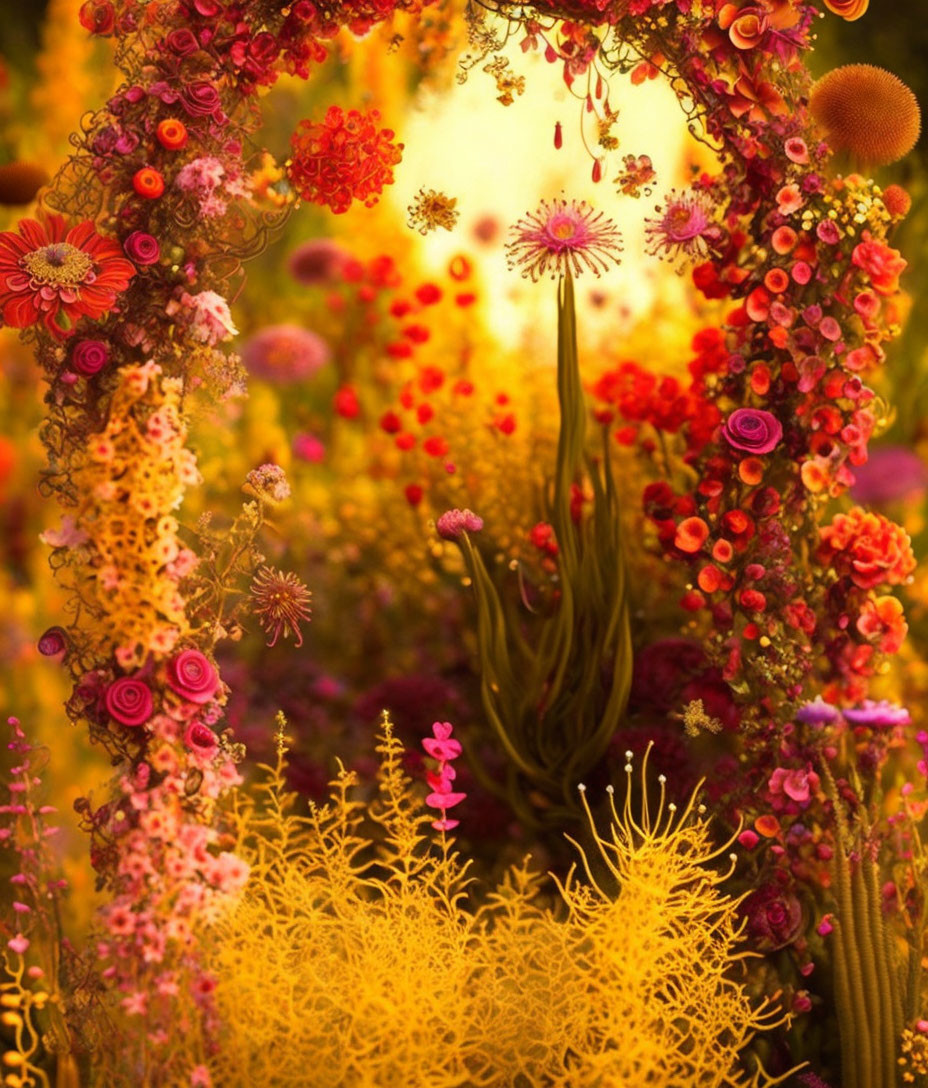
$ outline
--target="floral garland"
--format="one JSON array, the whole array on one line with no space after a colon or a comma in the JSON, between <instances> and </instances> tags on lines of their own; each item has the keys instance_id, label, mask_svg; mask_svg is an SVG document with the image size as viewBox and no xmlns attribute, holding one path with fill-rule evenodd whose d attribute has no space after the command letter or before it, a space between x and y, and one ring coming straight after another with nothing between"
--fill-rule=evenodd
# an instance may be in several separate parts
<instances>
[{"instance_id":1,"label":"floral garland","mask_svg":"<svg viewBox=\"0 0 928 1088\"><path fill-rule=\"evenodd\" d=\"M241 779L235 765L243 753L220 728L227 691L211 658L213 646L235 623L223 606L229 582L261 566L256 544L264 507L289 493L279 468L268 466L249 475L250 502L231 532L232 554L227 557L204 525L198 546L180 527L175 514L187 488L199 481L194 454L186 445L186 415L198 385L221 397L240 384L238 364L219 347L236 333L225 295L243 260L259 251L292 202L281 171L266 154L256 160L247 146L259 123L256 95L283 71L305 78L327 56L327 42L344 27L360 34L398 9L419 10L419 3L221 4L214 0L87 0L80 19L89 32L118 38L117 59L128 79L75 139L75 152L44 194L41 216L0 235L0 311L5 324L26 330L48 379L48 416L42 433L50 461L44 484L68 509L59 529L46 532L54 567L71 593L71 621L41 637L41 652L63 657L75 680L68 713L106 747L120 767L112 799L97 807L80 803L98 881L113 893L101 915L103 973L121 996L122 1011L131 1019L132 1083L208 1083L205 1064L183 1070L168 1044L178 1027L200 1043L188 1049L206 1058L215 1032L211 977L200 968L191 935L195 918L209 919L246 881L249 869L226 846L215 802ZM343 211L354 198L374 202L399 154L386 132L355 131L351 114L339 145L354 168L317 172L312 128L294 137L292 181L304 197ZM252 592L253 610L271 636L294 634L308 615L306 590L293 575L261 567ZM366 169L384 156L383 170Z\"/></svg>"}]
</instances>

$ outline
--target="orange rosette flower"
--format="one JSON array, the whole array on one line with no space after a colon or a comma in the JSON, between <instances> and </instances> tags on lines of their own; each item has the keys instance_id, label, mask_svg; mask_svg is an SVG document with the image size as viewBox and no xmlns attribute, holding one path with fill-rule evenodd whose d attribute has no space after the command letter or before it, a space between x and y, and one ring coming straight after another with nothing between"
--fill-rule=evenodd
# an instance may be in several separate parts
<instances>
[{"instance_id":1,"label":"orange rosette flower","mask_svg":"<svg viewBox=\"0 0 928 1088\"><path fill-rule=\"evenodd\" d=\"M136 272L135 265L125 257L120 243L97 234L93 222L88 220L69 228L63 216L51 215L41 221L22 219L17 230L0 232L0 310L5 324L17 328L31 327L40 320L58 338L72 334L74 324L82 317L98 319L109 312Z\"/></svg>"},{"instance_id":2,"label":"orange rosette flower","mask_svg":"<svg viewBox=\"0 0 928 1088\"><path fill-rule=\"evenodd\" d=\"M837 514L830 526L822 527L818 558L825 564L831 563L840 575L849 577L856 586L863 589L871 589L881 585L903 584L915 569L916 564L909 536L903 528L879 514L855 507L846 514Z\"/></svg>"},{"instance_id":3,"label":"orange rosette flower","mask_svg":"<svg viewBox=\"0 0 928 1088\"><path fill-rule=\"evenodd\" d=\"M869 0L824 0L824 4L827 10L841 17L847 21L855 21L865 14L869 6Z\"/></svg>"}]
</instances>

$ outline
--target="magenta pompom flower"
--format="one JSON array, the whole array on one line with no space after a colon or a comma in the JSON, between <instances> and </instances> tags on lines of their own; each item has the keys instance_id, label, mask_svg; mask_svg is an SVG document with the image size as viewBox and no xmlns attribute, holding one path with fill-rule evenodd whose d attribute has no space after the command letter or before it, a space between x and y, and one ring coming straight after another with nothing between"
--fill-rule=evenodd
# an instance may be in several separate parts
<instances>
[{"instance_id":1,"label":"magenta pompom flower","mask_svg":"<svg viewBox=\"0 0 928 1088\"><path fill-rule=\"evenodd\" d=\"M166 676L168 687L186 701L204 705L215 697L219 683L217 671L204 654L193 648L181 652L168 663Z\"/></svg>"},{"instance_id":2,"label":"magenta pompom flower","mask_svg":"<svg viewBox=\"0 0 928 1088\"><path fill-rule=\"evenodd\" d=\"M319 336L311 331L292 324L282 324L262 328L242 346L242 359L250 373L262 379L283 384L306 380L314 375L330 361L329 345Z\"/></svg>"},{"instance_id":3,"label":"magenta pompom flower","mask_svg":"<svg viewBox=\"0 0 928 1088\"><path fill-rule=\"evenodd\" d=\"M484 523L481 518L468 509L452 509L444 513L437 519L436 530L441 537L448 540L457 540L464 532L477 532L482 530Z\"/></svg>"},{"instance_id":4,"label":"magenta pompom flower","mask_svg":"<svg viewBox=\"0 0 928 1088\"><path fill-rule=\"evenodd\" d=\"M728 418L723 426L722 433L729 445L738 450L754 454L767 454L777 446L782 438L783 428L778 419L769 412L761 409L743 408L734 411Z\"/></svg>"},{"instance_id":5,"label":"magenta pompom flower","mask_svg":"<svg viewBox=\"0 0 928 1088\"><path fill-rule=\"evenodd\" d=\"M575 277L586 269L598 276L613 263L618 264L621 250L621 235L612 221L583 201L556 199L550 202L543 200L536 212L527 215L511 228L512 239L506 248L509 266L536 281L550 271L551 278L572 273Z\"/></svg>"},{"instance_id":6,"label":"magenta pompom flower","mask_svg":"<svg viewBox=\"0 0 928 1088\"><path fill-rule=\"evenodd\" d=\"M104 699L106 709L111 718L125 726L136 727L144 725L151 717L153 709L153 698L151 690L145 682L131 677L123 677L116 680L107 688Z\"/></svg>"}]
</instances>

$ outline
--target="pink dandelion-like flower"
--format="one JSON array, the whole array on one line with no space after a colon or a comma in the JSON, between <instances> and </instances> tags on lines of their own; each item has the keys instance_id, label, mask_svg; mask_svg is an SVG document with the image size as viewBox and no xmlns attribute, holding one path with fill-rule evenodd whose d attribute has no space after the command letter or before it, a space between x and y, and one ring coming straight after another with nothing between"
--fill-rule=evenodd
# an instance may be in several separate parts
<instances>
[{"instance_id":1,"label":"pink dandelion-like flower","mask_svg":"<svg viewBox=\"0 0 928 1088\"><path fill-rule=\"evenodd\" d=\"M571 273L576 276L586 269L598 276L613 263L619 264L622 247L620 233L612 221L583 201L556 198L552 201L543 200L536 212L527 215L511 228L512 239L506 248L510 268L520 270L521 274L537 281L550 271L551 278Z\"/></svg>"},{"instance_id":2,"label":"pink dandelion-like flower","mask_svg":"<svg viewBox=\"0 0 928 1088\"><path fill-rule=\"evenodd\" d=\"M711 220L711 208L706 197L692 192L679 194L672 189L664 205L655 207L661 216L644 221L649 245L648 251L651 255L676 257L682 254L688 257L704 256L712 245L720 240L721 231Z\"/></svg>"}]
</instances>

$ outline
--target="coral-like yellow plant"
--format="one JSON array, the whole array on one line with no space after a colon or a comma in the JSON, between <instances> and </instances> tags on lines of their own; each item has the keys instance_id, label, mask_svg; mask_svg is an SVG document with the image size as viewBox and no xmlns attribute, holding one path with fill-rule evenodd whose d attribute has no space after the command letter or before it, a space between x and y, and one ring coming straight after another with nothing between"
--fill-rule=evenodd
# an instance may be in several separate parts
<instances>
[{"instance_id":1,"label":"coral-like yellow plant","mask_svg":"<svg viewBox=\"0 0 928 1088\"><path fill-rule=\"evenodd\" d=\"M738 1056L752 1035L781 1019L769 1004L756 1009L734 975L739 961L737 902L724 893L708 822L692 804L681 814L661 800L656 816L613 811L609 835L592 834L618 890L607 890L584 858L588 882L572 871L560 886L562 902L553 908L527 863L509 872L495 893L479 896L449 838L425 836L428 820L401 766L402 748L386 715L381 733L379 794L366 805L355 798L356 776L340 769L329 804L298 817L283 790L283 751L256 798L238 797L233 814L252 875L240 903L203 936L208 965L220 981L217 995L225 1036L211 1070L215 1083L231 1088L257 1084L279 1086L450 1085L754 1086L774 1083L758 1068L747 1070Z\"/></svg>"},{"instance_id":2,"label":"coral-like yellow plant","mask_svg":"<svg viewBox=\"0 0 928 1088\"><path fill-rule=\"evenodd\" d=\"M162 656L170 651L187 628L183 601L178 592L178 580L190 569L194 556L182 547L174 514L186 487L199 479L193 454L185 446L186 431L180 415L181 387L176 379L159 380L160 370L154 363L122 369L105 428L89 437L80 463L74 469L75 484L82 499L75 530L45 540L68 551L75 573L75 588L85 608L79 630L104 655L114 652L123 668L139 666L151 652ZM80 566L81 548L91 544L93 561L89 570Z\"/></svg>"}]
</instances>

